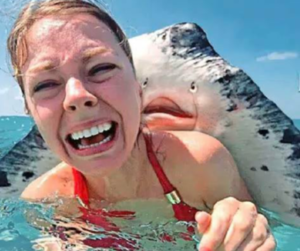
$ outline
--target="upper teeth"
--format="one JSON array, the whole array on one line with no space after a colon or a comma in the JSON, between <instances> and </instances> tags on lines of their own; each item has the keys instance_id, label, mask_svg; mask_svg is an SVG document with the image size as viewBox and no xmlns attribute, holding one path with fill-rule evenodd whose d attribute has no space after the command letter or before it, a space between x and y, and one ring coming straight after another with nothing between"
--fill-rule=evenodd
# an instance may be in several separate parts
<instances>
[{"instance_id":1,"label":"upper teeth","mask_svg":"<svg viewBox=\"0 0 300 251\"><path fill-rule=\"evenodd\" d=\"M111 129L112 125L112 123L104 123L104 124L92 127L93 128L82 130L84 131L79 131L71 134L71 138L74 140L83 139L81 138L86 138L97 135L97 134L102 133Z\"/></svg>"}]
</instances>

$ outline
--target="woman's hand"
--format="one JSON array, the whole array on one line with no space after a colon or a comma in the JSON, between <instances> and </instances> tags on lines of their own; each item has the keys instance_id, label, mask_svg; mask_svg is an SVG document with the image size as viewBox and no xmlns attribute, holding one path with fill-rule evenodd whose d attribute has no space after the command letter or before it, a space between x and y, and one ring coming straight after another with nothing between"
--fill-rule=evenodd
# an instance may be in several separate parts
<instances>
[{"instance_id":1,"label":"woman's hand","mask_svg":"<svg viewBox=\"0 0 300 251\"><path fill-rule=\"evenodd\" d=\"M199 212L196 214L197 228L202 237L199 247L199 251L273 251L276 247L276 243L274 237L270 232L267 220L263 215L257 213L256 205L250 202L242 202L230 197L216 203L214 207L213 212L211 215L205 212Z\"/></svg>"}]
</instances>

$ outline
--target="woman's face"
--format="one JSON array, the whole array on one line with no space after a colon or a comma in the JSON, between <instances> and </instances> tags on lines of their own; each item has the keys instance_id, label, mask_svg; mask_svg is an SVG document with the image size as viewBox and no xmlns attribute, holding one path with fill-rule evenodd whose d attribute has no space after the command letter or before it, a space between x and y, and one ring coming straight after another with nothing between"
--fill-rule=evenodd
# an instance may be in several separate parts
<instances>
[{"instance_id":1,"label":"woman's face","mask_svg":"<svg viewBox=\"0 0 300 251\"><path fill-rule=\"evenodd\" d=\"M36 21L26 36L28 51L28 58L22 69L25 96L28 108L47 144L62 160L78 168L84 173L106 174L121 166L129 156L136 139L140 123L140 116L141 104L139 86L135 79L132 67L127 57L109 28L103 23L91 15L83 14L78 14L67 16L49 16Z\"/></svg>"}]
</instances>

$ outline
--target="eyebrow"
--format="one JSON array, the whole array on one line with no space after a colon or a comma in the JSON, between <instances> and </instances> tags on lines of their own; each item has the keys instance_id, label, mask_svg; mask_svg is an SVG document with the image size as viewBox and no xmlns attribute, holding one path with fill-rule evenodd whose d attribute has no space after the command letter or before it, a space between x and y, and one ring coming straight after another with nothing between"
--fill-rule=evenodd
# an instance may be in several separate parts
<instances>
[{"instance_id":1,"label":"eyebrow","mask_svg":"<svg viewBox=\"0 0 300 251\"><path fill-rule=\"evenodd\" d=\"M111 52L111 50L105 47L94 47L96 48L91 48L86 50L83 52L82 61L85 62L89 61L92 57L105 54L109 52Z\"/></svg>"},{"instance_id":2,"label":"eyebrow","mask_svg":"<svg viewBox=\"0 0 300 251\"><path fill-rule=\"evenodd\" d=\"M52 63L54 62L49 61L45 61L37 65L32 67L29 71L30 74L39 72L44 71L48 71L53 70L58 67Z\"/></svg>"},{"instance_id":3,"label":"eyebrow","mask_svg":"<svg viewBox=\"0 0 300 251\"><path fill-rule=\"evenodd\" d=\"M82 58L82 62L86 62L90 60L94 56L106 54L106 53L111 52L111 50L106 48L107 47L94 47L96 48L91 48L84 51L83 54ZM53 63L52 61L48 60L37 65L32 67L29 71L30 74L36 73L44 71L49 71L53 70L58 67L58 66Z\"/></svg>"}]
</instances>

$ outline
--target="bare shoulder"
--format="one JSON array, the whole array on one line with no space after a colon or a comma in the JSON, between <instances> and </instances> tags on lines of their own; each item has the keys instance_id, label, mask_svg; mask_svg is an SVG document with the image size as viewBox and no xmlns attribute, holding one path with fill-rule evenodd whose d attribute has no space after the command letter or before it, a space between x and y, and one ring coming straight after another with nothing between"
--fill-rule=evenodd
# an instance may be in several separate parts
<instances>
[{"instance_id":1,"label":"bare shoulder","mask_svg":"<svg viewBox=\"0 0 300 251\"><path fill-rule=\"evenodd\" d=\"M208 204L212 205L219 200L231 196L241 200L250 200L251 198L241 177L232 155L220 141L206 134L195 131L166 131L168 132L155 134L154 139L154 146L157 152L164 154L163 163L167 176L171 178L173 183L180 191L183 197L186 197L188 201L197 200L200 196Z\"/></svg>"},{"instance_id":2,"label":"bare shoulder","mask_svg":"<svg viewBox=\"0 0 300 251\"><path fill-rule=\"evenodd\" d=\"M73 178L71 168L66 164L62 162L52 169L35 180L28 185L22 193L21 196L22 198L27 200L36 201L47 198L53 198L57 196L62 197L67 197L72 196L73 190Z\"/></svg>"},{"instance_id":3,"label":"bare shoulder","mask_svg":"<svg viewBox=\"0 0 300 251\"><path fill-rule=\"evenodd\" d=\"M190 155L190 157L198 163L206 163L210 161L217 161L224 158L229 159L232 163L232 168L236 168L235 164L231 155L224 145L218 140L206 134L196 131L167 131L163 133L155 133L154 140L154 144L157 149L163 149L174 156L178 161L182 160L182 156L177 154L173 155L174 152L178 153L179 151L184 154ZM177 159L176 156L180 157Z\"/></svg>"}]
</instances>

